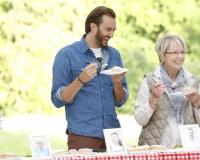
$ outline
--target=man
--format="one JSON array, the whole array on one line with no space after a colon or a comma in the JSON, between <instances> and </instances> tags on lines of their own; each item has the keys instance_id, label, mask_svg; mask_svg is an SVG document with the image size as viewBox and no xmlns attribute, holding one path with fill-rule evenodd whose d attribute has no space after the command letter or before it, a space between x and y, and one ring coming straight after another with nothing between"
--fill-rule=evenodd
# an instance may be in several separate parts
<instances>
[{"instance_id":1,"label":"man","mask_svg":"<svg viewBox=\"0 0 200 160\"><path fill-rule=\"evenodd\" d=\"M67 130L68 138L68 149L92 148L93 149L106 149L103 133L103 129L110 128L119 128L120 124L115 111L115 106L120 106L125 103L128 97L127 85L124 77L124 73L112 76L101 74L100 71L111 68L113 66L123 67L119 52L115 49L107 45L109 40L112 37L116 28L115 14L113 10L103 6L99 6L90 12L85 23L85 34L80 41L74 43L61 49L56 56L53 67L53 83L51 95L52 101L56 107L60 107L65 106L66 117L68 124Z\"/></svg>"}]
</instances>

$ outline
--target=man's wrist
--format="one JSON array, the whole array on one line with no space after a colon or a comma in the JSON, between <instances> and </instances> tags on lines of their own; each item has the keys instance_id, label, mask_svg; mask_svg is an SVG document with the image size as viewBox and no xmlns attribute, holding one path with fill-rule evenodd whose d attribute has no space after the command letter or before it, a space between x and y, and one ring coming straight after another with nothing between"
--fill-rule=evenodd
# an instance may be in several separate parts
<instances>
[{"instance_id":1,"label":"man's wrist","mask_svg":"<svg viewBox=\"0 0 200 160\"><path fill-rule=\"evenodd\" d=\"M114 90L117 90L122 87L122 83L120 82L116 82L112 85L114 85Z\"/></svg>"},{"instance_id":2,"label":"man's wrist","mask_svg":"<svg viewBox=\"0 0 200 160\"><path fill-rule=\"evenodd\" d=\"M80 84L85 85L87 83L83 81L82 81L79 75L77 78L77 80L78 80Z\"/></svg>"}]
</instances>

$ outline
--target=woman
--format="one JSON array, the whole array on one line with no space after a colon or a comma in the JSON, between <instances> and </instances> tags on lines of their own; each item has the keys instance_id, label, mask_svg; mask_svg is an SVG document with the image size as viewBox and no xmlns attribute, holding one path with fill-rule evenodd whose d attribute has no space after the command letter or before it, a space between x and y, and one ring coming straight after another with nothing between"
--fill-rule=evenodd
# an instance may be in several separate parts
<instances>
[{"instance_id":1,"label":"woman","mask_svg":"<svg viewBox=\"0 0 200 160\"><path fill-rule=\"evenodd\" d=\"M118 133L117 132L113 132L111 135L111 139L112 145L111 146L111 150L115 152L120 151L124 151L124 149L122 143L122 142Z\"/></svg>"},{"instance_id":2,"label":"woman","mask_svg":"<svg viewBox=\"0 0 200 160\"><path fill-rule=\"evenodd\" d=\"M139 139L139 145L163 145L169 147L173 147L181 144L181 142L178 130L178 124L191 124L200 123L200 104L199 85L192 75L182 67L184 62L187 49L186 45L182 39L178 36L174 35L166 35L157 41L156 46L156 51L158 55L160 63L154 72L146 74L146 75L140 87L136 101L135 118L138 123L143 126ZM185 85L192 87L193 91L186 93L186 95L181 92Z\"/></svg>"}]
</instances>

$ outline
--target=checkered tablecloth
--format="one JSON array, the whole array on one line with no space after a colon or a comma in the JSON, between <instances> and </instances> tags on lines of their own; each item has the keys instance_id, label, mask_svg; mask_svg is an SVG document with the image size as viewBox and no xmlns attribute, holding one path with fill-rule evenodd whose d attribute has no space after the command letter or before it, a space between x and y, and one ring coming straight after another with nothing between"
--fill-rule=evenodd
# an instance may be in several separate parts
<instances>
[{"instance_id":1,"label":"checkered tablecloth","mask_svg":"<svg viewBox=\"0 0 200 160\"><path fill-rule=\"evenodd\" d=\"M62 155L54 157L53 160L200 160L200 150L198 151L179 151L171 150L173 151L169 151L151 152L143 152L120 154L105 154L87 155L79 155L75 156L69 155Z\"/></svg>"}]
</instances>

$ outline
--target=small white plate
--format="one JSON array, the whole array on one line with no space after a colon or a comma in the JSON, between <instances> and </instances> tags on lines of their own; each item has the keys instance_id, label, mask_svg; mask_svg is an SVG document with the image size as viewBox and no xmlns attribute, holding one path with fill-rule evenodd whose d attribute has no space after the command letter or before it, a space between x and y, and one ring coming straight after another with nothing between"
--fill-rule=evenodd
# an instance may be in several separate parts
<instances>
[{"instance_id":1,"label":"small white plate","mask_svg":"<svg viewBox=\"0 0 200 160\"><path fill-rule=\"evenodd\" d=\"M184 95L185 96L195 92L197 92L197 90L192 90L188 92L175 92L168 95Z\"/></svg>"},{"instance_id":2,"label":"small white plate","mask_svg":"<svg viewBox=\"0 0 200 160\"><path fill-rule=\"evenodd\" d=\"M179 95L183 95L183 93L181 92L176 92L168 94L171 96L174 95L172 96Z\"/></svg>"},{"instance_id":3,"label":"small white plate","mask_svg":"<svg viewBox=\"0 0 200 160\"><path fill-rule=\"evenodd\" d=\"M127 72L128 70L129 69L125 68L116 67L120 70L117 70L113 71L112 68L108 69L109 70L104 70L100 72L101 74L112 75L117 75Z\"/></svg>"},{"instance_id":4,"label":"small white plate","mask_svg":"<svg viewBox=\"0 0 200 160\"><path fill-rule=\"evenodd\" d=\"M189 91L182 91L183 95L189 95L193 93L198 92L196 89L192 89Z\"/></svg>"}]
</instances>

